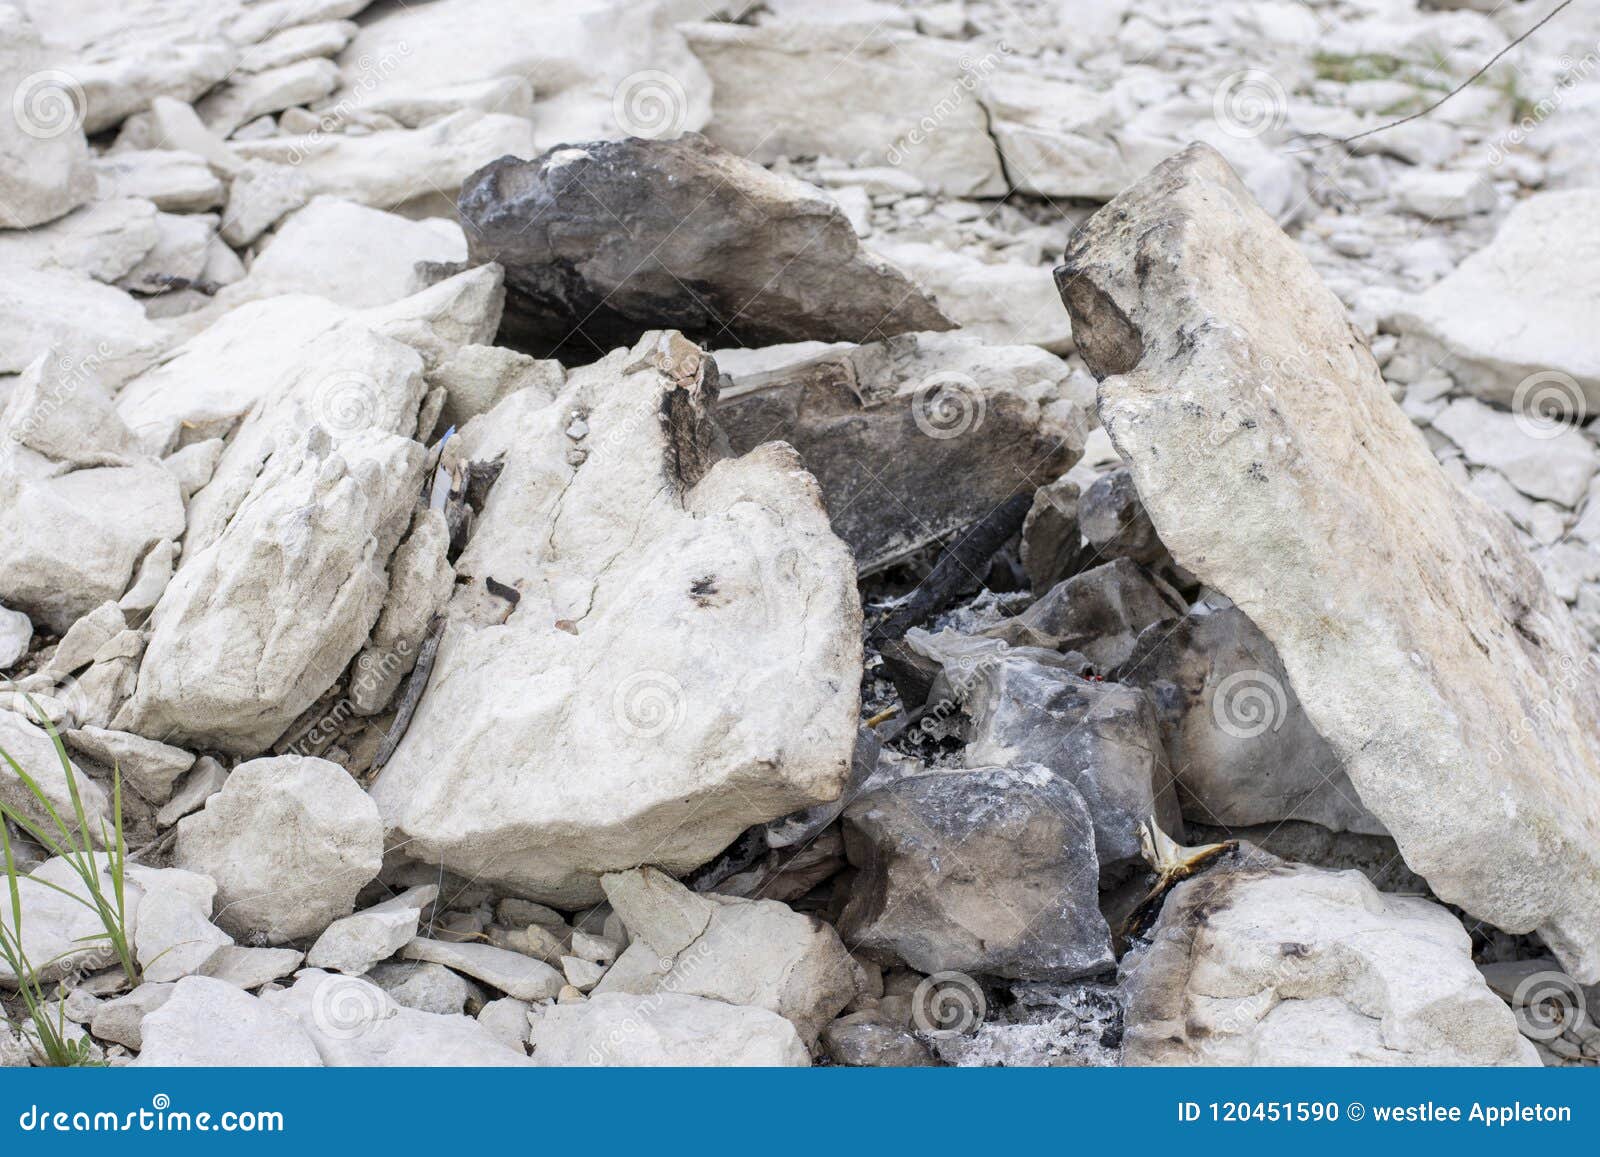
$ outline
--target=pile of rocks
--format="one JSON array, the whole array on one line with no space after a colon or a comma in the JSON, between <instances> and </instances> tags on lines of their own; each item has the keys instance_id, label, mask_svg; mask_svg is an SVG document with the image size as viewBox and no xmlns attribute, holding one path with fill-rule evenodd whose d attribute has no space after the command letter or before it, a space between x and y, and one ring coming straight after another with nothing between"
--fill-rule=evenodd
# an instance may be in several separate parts
<instances>
[{"instance_id":1,"label":"pile of rocks","mask_svg":"<svg viewBox=\"0 0 1600 1157\"><path fill-rule=\"evenodd\" d=\"M196 0L95 12L0 0L0 157L0 745L34 780L0 765L0 806L33 822L79 798L93 825L112 822L120 777L131 971L99 944L72 865L12 823L27 953L91 1058L135 1065L633 1065L1582 1064L1600 1061L1600 657L1600 355L1583 326L1599 293L1600 177L1582 133L1599 111L1559 63L1593 16L1554 22L1518 50L1524 90L1479 83L1424 119L1347 141L1435 98L1537 17L1441 5L962 2L626 2ZM0 969L0 1064L42 1061L12 993L24 979Z\"/></svg>"}]
</instances>

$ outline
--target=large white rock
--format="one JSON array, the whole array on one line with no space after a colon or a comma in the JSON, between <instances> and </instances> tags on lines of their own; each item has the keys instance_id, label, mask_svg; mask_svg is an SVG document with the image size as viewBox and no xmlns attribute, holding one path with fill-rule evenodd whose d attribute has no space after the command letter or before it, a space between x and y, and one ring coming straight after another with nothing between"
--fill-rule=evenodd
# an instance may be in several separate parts
<instances>
[{"instance_id":1,"label":"large white rock","mask_svg":"<svg viewBox=\"0 0 1600 1157\"><path fill-rule=\"evenodd\" d=\"M265 995L263 1003L294 1018L311 1038L324 1064L330 1067L505 1067L531 1064L521 1049L508 1045L477 1022L463 1015L427 1013L401 1006L383 990L366 980L308 969L300 973L293 987Z\"/></svg>"},{"instance_id":2,"label":"large white rock","mask_svg":"<svg viewBox=\"0 0 1600 1157\"><path fill-rule=\"evenodd\" d=\"M194 212L219 208L225 201L226 187L203 156L180 149L159 148L113 152L95 160L101 198L111 197L148 199L165 212Z\"/></svg>"},{"instance_id":3,"label":"large white rock","mask_svg":"<svg viewBox=\"0 0 1600 1157\"><path fill-rule=\"evenodd\" d=\"M932 294L942 311L959 324L961 332L995 345L1036 345L1056 353L1069 353L1073 347L1070 321L1063 310L1048 269L1012 261L990 262L928 242L876 241L875 246L879 254L904 271L919 287Z\"/></svg>"},{"instance_id":4,"label":"large white rock","mask_svg":"<svg viewBox=\"0 0 1600 1157\"><path fill-rule=\"evenodd\" d=\"M199 972L219 947L234 943L229 935L210 921L217 887L210 877L176 868L156 869L130 864L126 876L144 892L138 903L137 931L132 945L144 979L148 982L170 982Z\"/></svg>"},{"instance_id":5,"label":"large white rock","mask_svg":"<svg viewBox=\"0 0 1600 1157\"><path fill-rule=\"evenodd\" d=\"M1600 463L1594 443L1576 428L1560 429L1532 425L1526 417L1490 408L1474 398L1455 398L1432 421L1432 426L1458 445L1469 463L1495 468L1522 493L1534 498L1550 499L1575 508L1587 492L1588 484Z\"/></svg>"},{"instance_id":6,"label":"large white rock","mask_svg":"<svg viewBox=\"0 0 1600 1157\"><path fill-rule=\"evenodd\" d=\"M1580 980L1600 978L1600 804L1600 685L1589 670L1588 645L1502 517L1452 484L1390 394L1371 355L1300 251L1253 202L1221 157L1200 145L1173 158L1090 220L1076 235L1058 276L1081 352L1101 380L1099 412L1112 441L1127 459L1145 509L1178 563L1243 607L1275 647L1309 718L1341 760L1363 803L1391 831L1408 863L1446 901L1511 932L1536 931ZM1351 528L1361 528L1363 548L1352 549Z\"/></svg>"},{"instance_id":7,"label":"large white rock","mask_svg":"<svg viewBox=\"0 0 1600 1157\"><path fill-rule=\"evenodd\" d=\"M791 1022L765 1009L730 1004L682 993L663 992L650 995L606 993L581 1002L551 1006L536 1018L532 1029L533 1063L544 1067L806 1067L811 1057Z\"/></svg>"},{"instance_id":8,"label":"large white rock","mask_svg":"<svg viewBox=\"0 0 1600 1157\"><path fill-rule=\"evenodd\" d=\"M0 232L0 265L16 265L36 269L81 274L109 284L127 275L155 247L158 237L155 206L147 200L124 197L91 203L48 224L28 230Z\"/></svg>"},{"instance_id":9,"label":"large white rock","mask_svg":"<svg viewBox=\"0 0 1600 1157\"><path fill-rule=\"evenodd\" d=\"M822 1029L856 996L856 964L830 924L796 912L781 902L694 893L657 869L643 868L602 878L607 895L632 940L594 989L594 993L683 993L767 1009L792 1021L805 1043L813 1045Z\"/></svg>"},{"instance_id":10,"label":"large white rock","mask_svg":"<svg viewBox=\"0 0 1600 1157\"><path fill-rule=\"evenodd\" d=\"M488 162L507 154L530 158L538 153L531 122L520 117L463 110L416 129L385 130L364 135L316 132L302 136L276 137L234 143L237 154L248 160L262 160L294 167L305 179L310 193L325 193L379 208L394 208L415 202L448 208L466 177Z\"/></svg>"},{"instance_id":11,"label":"large white rock","mask_svg":"<svg viewBox=\"0 0 1600 1157\"><path fill-rule=\"evenodd\" d=\"M338 198L319 197L286 219L251 265L248 276L216 295L217 308L230 308L247 301L293 293L315 294L349 308L381 305L409 296L427 286L414 267L419 262L462 262L467 256L466 241L459 224L443 219L415 221Z\"/></svg>"},{"instance_id":12,"label":"large white rock","mask_svg":"<svg viewBox=\"0 0 1600 1157\"><path fill-rule=\"evenodd\" d=\"M141 1050L134 1067L320 1067L323 1063L311 1038L293 1016L222 980L191 975L178 981L163 1004L144 1016L139 1026Z\"/></svg>"},{"instance_id":13,"label":"large white rock","mask_svg":"<svg viewBox=\"0 0 1600 1157\"><path fill-rule=\"evenodd\" d=\"M411 439L374 429L346 437L334 448L325 429L315 426L297 443L272 456L231 519L214 541L195 543L150 616L151 633L134 696L117 719L119 728L248 756L264 750L332 683L361 647L381 611L388 588L386 564L407 523L421 485L424 449Z\"/></svg>"},{"instance_id":14,"label":"large white rock","mask_svg":"<svg viewBox=\"0 0 1600 1157\"><path fill-rule=\"evenodd\" d=\"M105 927L89 891L73 864L63 857L53 857L16 881L22 909L21 947L38 980L48 983L78 971L87 972L117 964L116 954L105 938ZM130 937L137 935L137 909L141 893L136 884L129 886L125 895L126 926ZM9 884L0 890L0 915L9 934L15 927ZM113 883L101 860L100 885L103 895L115 906ZM6 963L0 960L0 987L16 988L17 978ZM8 742L0 741L6 751L13 751ZM0 720L11 713L0 711Z\"/></svg>"},{"instance_id":15,"label":"large white rock","mask_svg":"<svg viewBox=\"0 0 1600 1157\"><path fill-rule=\"evenodd\" d=\"M391 376L402 373L403 356L373 338L375 333L412 347L430 371L461 346L490 340L499 324L503 293L498 265L470 270L387 305L352 311L320 297L290 294L240 306L179 346L165 363L130 381L117 396L117 410L147 451L165 454L181 445L227 435L264 398L282 398L285 404L310 406L323 425L358 425L367 418L399 424L399 407L389 407ZM240 465L223 470L248 481L260 470L262 436L273 435L279 423L258 420L249 448L230 444L226 457ZM239 498L237 482L230 488L229 513Z\"/></svg>"},{"instance_id":16,"label":"large white rock","mask_svg":"<svg viewBox=\"0 0 1600 1157\"><path fill-rule=\"evenodd\" d=\"M1569 393L1564 416L1575 416L1578 399L1560 376L1535 382L1518 397L1518 386L1534 375L1564 375L1575 383L1588 415L1600 414L1600 347L1593 339L1591 321L1600 310L1600 188L1539 193L1517 203L1490 244L1463 261L1453 272L1401 307L1392 319L1401 332L1419 343L1430 362L1441 361L1461 386L1488 401L1525 406L1543 389L1562 388Z\"/></svg>"},{"instance_id":17,"label":"large white rock","mask_svg":"<svg viewBox=\"0 0 1600 1157\"><path fill-rule=\"evenodd\" d=\"M0 417L0 599L61 634L89 610L123 596L144 556L156 543L181 537L186 524L179 482L156 461L133 452L133 439L90 366L65 367L60 360L42 356L22 375Z\"/></svg>"},{"instance_id":18,"label":"large white rock","mask_svg":"<svg viewBox=\"0 0 1600 1157\"><path fill-rule=\"evenodd\" d=\"M335 99L353 99L359 108L387 112L409 126L455 108L483 107L515 112L530 85L538 102L532 111L537 152L561 143L698 130L706 123L711 101L710 82L673 24L683 5L639 0L570 0L558 5L531 5L515 0L442 0L434 4L390 7L367 22L340 57L345 88Z\"/></svg>"},{"instance_id":19,"label":"large white rock","mask_svg":"<svg viewBox=\"0 0 1600 1157\"><path fill-rule=\"evenodd\" d=\"M358 891L378 874L382 855L382 832L374 804L342 768L323 759L289 756L249 761L234 769L221 791L209 799L204 810L180 820L173 864L209 876L218 883L216 923L241 939L259 935L272 945L319 934L334 920L350 914Z\"/></svg>"},{"instance_id":20,"label":"large white rock","mask_svg":"<svg viewBox=\"0 0 1600 1157\"><path fill-rule=\"evenodd\" d=\"M974 60L966 45L869 23L829 24L785 20L753 26L725 23L686 24L682 29L713 83L713 112L704 134L729 150L761 163L795 155L832 156L856 167L896 166L919 178L928 188L960 196L995 196L1009 188L978 92L995 60Z\"/></svg>"},{"instance_id":21,"label":"large white rock","mask_svg":"<svg viewBox=\"0 0 1600 1157\"><path fill-rule=\"evenodd\" d=\"M0 90L7 94L7 106L0 114L0 229L25 228L58 218L89 199L96 189L88 149L74 92L78 82L42 49L39 34L20 8L9 2L0 7Z\"/></svg>"},{"instance_id":22,"label":"large white rock","mask_svg":"<svg viewBox=\"0 0 1600 1157\"><path fill-rule=\"evenodd\" d=\"M1222 866L1171 891L1145 951L1133 953L1122 964L1127 1007L1123 1062L1132 1065L1536 1065L1533 1046L1520 1036L1510 1010L1491 992L1472 961L1470 937L1455 916L1429 900L1379 893L1362 873L1284 864L1266 857L1244 866Z\"/></svg>"},{"instance_id":23,"label":"large white rock","mask_svg":"<svg viewBox=\"0 0 1600 1157\"><path fill-rule=\"evenodd\" d=\"M151 366L168 341L130 294L77 273L8 264L0 278L0 330L7 338L0 346L0 374L20 372L43 354L59 361L65 373L91 372L113 387Z\"/></svg>"},{"instance_id":24,"label":"large white rock","mask_svg":"<svg viewBox=\"0 0 1600 1157\"><path fill-rule=\"evenodd\" d=\"M854 745L861 656L859 604L848 550L829 530L816 485L787 446L768 444L738 459L720 459L709 411L716 369L700 350L674 333L657 333L572 374L555 402L524 389L472 422L445 446L455 461L505 459L457 568L458 584L430 683L404 739L372 788L394 839L407 841L407 855L566 908L600 899L599 875L650 861L676 873L700 865L748 826L839 795ZM514 606L485 589L489 578L520 593Z\"/></svg>"}]
</instances>

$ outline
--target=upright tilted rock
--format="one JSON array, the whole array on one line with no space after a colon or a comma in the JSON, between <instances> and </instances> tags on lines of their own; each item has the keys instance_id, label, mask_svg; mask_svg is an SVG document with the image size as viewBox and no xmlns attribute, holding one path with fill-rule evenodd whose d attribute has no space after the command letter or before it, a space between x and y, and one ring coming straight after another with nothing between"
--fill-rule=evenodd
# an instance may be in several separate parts
<instances>
[{"instance_id":1,"label":"upright tilted rock","mask_svg":"<svg viewBox=\"0 0 1600 1157\"><path fill-rule=\"evenodd\" d=\"M1296 246L1255 203L1219 155L1198 145L1168 161L1093 217L1076 236L1057 275L1083 355L1101 380L1099 410L1109 434L1130 465L1145 508L1178 563L1243 607L1275 647L1310 719L1340 759L1364 803L1395 837L1408 863L1445 899L1510 932L1537 931L1578 979L1600 979L1600 685L1593 660L1566 608L1551 594L1506 520L1453 486L1389 393L1367 348Z\"/></svg>"},{"instance_id":2,"label":"upright tilted rock","mask_svg":"<svg viewBox=\"0 0 1600 1157\"><path fill-rule=\"evenodd\" d=\"M836 203L810 185L764 169L691 133L675 140L631 139L562 146L529 161L502 156L464 182L459 204L473 259L505 265L508 296L505 332L535 353L569 344L587 360L666 324L711 344L763 345L801 340L868 341L910 331L952 329L953 323L900 271L860 248L854 229Z\"/></svg>"},{"instance_id":3,"label":"upright tilted rock","mask_svg":"<svg viewBox=\"0 0 1600 1157\"><path fill-rule=\"evenodd\" d=\"M655 333L571 374L556 400L536 388L517 391L445 444L446 462L502 463L456 568L456 587L432 675L408 732L372 788L393 838L410 856L565 908L601 899L599 876L648 862L678 874L703 864L747 827L838 796L846 781L857 730L861 613L849 551L831 532L817 487L789 447L771 442L739 458L722 458L710 408L716 392L715 366L702 351L675 333Z\"/></svg>"}]
</instances>

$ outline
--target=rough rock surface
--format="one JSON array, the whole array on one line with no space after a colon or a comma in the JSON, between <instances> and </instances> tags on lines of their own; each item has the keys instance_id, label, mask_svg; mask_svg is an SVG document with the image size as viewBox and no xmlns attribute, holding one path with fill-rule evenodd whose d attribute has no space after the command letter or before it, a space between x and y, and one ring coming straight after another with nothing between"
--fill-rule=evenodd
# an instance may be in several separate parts
<instances>
[{"instance_id":1,"label":"rough rock surface","mask_svg":"<svg viewBox=\"0 0 1600 1157\"><path fill-rule=\"evenodd\" d=\"M259 935L272 945L321 933L333 920L351 913L358 890L377 875L382 858L382 831L375 805L342 768L322 759L287 756L249 761L233 769L224 786L201 811L180 821L174 861L180 867L211 876L218 885L216 923L239 938Z\"/></svg>"},{"instance_id":2,"label":"rough rock surface","mask_svg":"<svg viewBox=\"0 0 1600 1157\"><path fill-rule=\"evenodd\" d=\"M1580 980L1600 979L1600 913L1589 900L1600 883L1600 748L1591 724L1600 714L1600 684L1586 674L1588 646L1503 519L1452 486L1386 390L1371 355L1298 250L1253 202L1219 155L1198 146L1171 160L1100 213L1077 235L1058 276L1085 359L1101 378L1100 414L1115 444L1128 459L1149 516L1179 563L1244 607L1276 648L1312 722L1342 760L1363 801L1395 837L1408 862L1446 900L1509 931L1537 931ZM1373 536L1371 549L1349 550L1348 527L1365 526Z\"/></svg>"},{"instance_id":3,"label":"rough rock surface","mask_svg":"<svg viewBox=\"0 0 1600 1157\"><path fill-rule=\"evenodd\" d=\"M295 1021L309 1036L323 1064L329 1067L512 1067L530 1063L521 1050L509 1047L469 1017L421 1012L397 1004L388 994L367 980L308 969L299 974L293 986L264 996L263 1004Z\"/></svg>"},{"instance_id":4,"label":"rough rock surface","mask_svg":"<svg viewBox=\"0 0 1600 1157\"><path fill-rule=\"evenodd\" d=\"M141 1048L136 1067L223 1067L240 1065L270 1067L320 1067L323 1063L311 1038L292 1017L231 984L211 978L190 976L179 981L163 1004L144 1016L139 1027Z\"/></svg>"},{"instance_id":5,"label":"rough rock surface","mask_svg":"<svg viewBox=\"0 0 1600 1157\"><path fill-rule=\"evenodd\" d=\"M532 898L571 905L599 900L599 875L650 860L676 873L702 864L748 826L839 795L855 741L861 656L859 603L847 550L829 531L817 488L787 447L769 444L739 459L719 459L708 412L715 389L715 366L679 335L659 333L572 374L554 404L532 390L514 394L451 440L459 460L506 460L457 567L457 589L428 688L405 737L371 789L395 841L408 840L407 854ZM490 592L488 581L519 593L514 604Z\"/></svg>"},{"instance_id":6,"label":"rough rock surface","mask_svg":"<svg viewBox=\"0 0 1600 1157\"><path fill-rule=\"evenodd\" d=\"M988 346L962 335L913 334L833 352L764 373L738 377L719 399L716 414L735 451L743 453L766 441L781 440L793 445L821 486L835 532L852 547L860 574L869 575L976 521L1021 489L1045 485L1070 469L1079 458L1085 418L1058 393L1070 370L1061 360L1041 350L1022 346Z\"/></svg>"},{"instance_id":7,"label":"rough rock surface","mask_svg":"<svg viewBox=\"0 0 1600 1157\"><path fill-rule=\"evenodd\" d=\"M7 114L0 117L0 229L28 228L60 217L90 198L95 186L87 145L69 82L73 79L51 68L38 33L20 6L8 3L0 7L0 89L9 94Z\"/></svg>"},{"instance_id":8,"label":"rough rock surface","mask_svg":"<svg viewBox=\"0 0 1600 1157\"><path fill-rule=\"evenodd\" d=\"M1537 1063L1531 1044L1521 1037L1509 1009L1491 992L1471 960L1469 938L1457 919L1427 899L1380 894L1359 871L1332 872L1303 865L1287 865L1255 852L1258 861L1223 866L1179 885L1169 894L1146 951L1130 955L1123 963L1127 1005L1123 1063L1138 1065L1521 1065Z\"/></svg>"},{"instance_id":9,"label":"rough rock surface","mask_svg":"<svg viewBox=\"0 0 1600 1157\"><path fill-rule=\"evenodd\" d=\"M858 874L838 923L844 939L865 955L888 962L900 961L924 973L954 971L1010 977L1066 980L1102 971L1112 964L1108 926L1098 907L1094 825L1085 803L1071 783L1040 767L921 772L860 796L844 813L845 846Z\"/></svg>"},{"instance_id":10,"label":"rough rock surface","mask_svg":"<svg viewBox=\"0 0 1600 1157\"><path fill-rule=\"evenodd\" d=\"M1153 701L1184 814L1195 822L1228 827L1293 820L1315 822L1335 831L1382 833L1384 828L1362 805L1337 756L1312 726L1272 645L1237 607L1227 607L1153 624L1140 635L1137 648L1114 677L1146 690Z\"/></svg>"},{"instance_id":11,"label":"rough rock surface","mask_svg":"<svg viewBox=\"0 0 1600 1157\"><path fill-rule=\"evenodd\" d=\"M422 885L335 921L323 932L306 956L308 967L359 975L367 972L376 964L393 956L415 938L422 911L438 898L437 885Z\"/></svg>"},{"instance_id":12,"label":"rough rock surface","mask_svg":"<svg viewBox=\"0 0 1600 1157\"><path fill-rule=\"evenodd\" d=\"M1436 360L1448 356L1451 373L1465 388L1487 401L1525 406L1517 388L1534 375L1557 382L1562 374L1577 384L1589 415L1600 413L1600 356L1589 337L1588 322L1600 307L1600 279L1595 273L1600 257L1600 189L1543 192L1519 203L1508 215L1491 244L1468 257L1457 269L1396 311L1394 322Z\"/></svg>"},{"instance_id":13,"label":"rough rock surface","mask_svg":"<svg viewBox=\"0 0 1600 1157\"><path fill-rule=\"evenodd\" d=\"M760 345L804 340L867 341L910 331L950 329L953 323L902 273L862 249L849 222L829 197L794 179L771 173L690 133L676 140L629 139L561 147L527 162L504 157L475 174L464 184L459 205L474 260L498 262L506 268L508 335L537 354L563 347L589 356L638 341L644 332L669 325L700 341Z\"/></svg>"},{"instance_id":14,"label":"rough rock surface","mask_svg":"<svg viewBox=\"0 0 1600 1157\"><path fill-rule=\"evenodd\" d=\"M534 1064L547 1067L697 1067L701 1066L808 1067L810 1055L791 1022L765 1009L729 1004L688 994L666 992L650 995L602 994L574 1004L557 1004L545 1010L533 1023L532 1038Z\"/></svg>"},{"instance_id":15,"label":"rough rock surface","mask_svg":"<svg viewBox=\"0 0 1600 1157\"><path fill-rule=\"evenodd\" d=\"M833 927L772 900L749 900L713 894L697 895L654 868L603 877L606 895L633 940L594 989L595 993L684 993L767 1009L791 1020L808 1046L856 994L855 966Z\"/></svg>"},{"instance_id":16,"label":"rough rock surface","mask_svg":"<svg viewBox=\"0 0 1600 1157\"><path fill-rule=\"evenodd\" d=\"M969 766L1043 767L1074 785L1093 819L1096 849L1103 875L1111 879L1140 864L1139 825L1153 818L1166 831L1178 831L1181 820L1154 707L1147 694L1135 687L1086 680L1028 655L1003 654L977 668L964 697L963 708L971 721L963 758Z\"/></svg>"}]
</instances>

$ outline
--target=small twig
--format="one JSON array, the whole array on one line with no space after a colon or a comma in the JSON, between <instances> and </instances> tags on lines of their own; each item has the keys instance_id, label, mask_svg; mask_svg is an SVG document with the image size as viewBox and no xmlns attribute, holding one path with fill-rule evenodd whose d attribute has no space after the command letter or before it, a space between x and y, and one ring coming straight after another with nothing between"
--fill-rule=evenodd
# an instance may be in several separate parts
<instances>
[{"instance_id":1,"label":"small twig","mask_svg":"<svg viewBox=\"0 0 1600 1157\"><path fill-rule=\"evenodd\" d=\"M406 733L429 680L439 647L446 621L444 615L435 615L418 653L418 657L399 702L394 719L372 763L372 771L380 770L391 757Z\"/></svg>"},{"instance_id":2,"label":"small twig","mask_svg":"<svg viewBox=\"0 0 1600 1157\"><path fill-rule=\"evenodd\" d=\"M1347 137L1337 138L1314 145L1285 151L1292 154L1319 150L1337 145L1347 145L1375 134L1387 131L1428 115L1477 81L1502 58L1572 3L1572 0L1563 0L1558 6L1495 54L1491 59L1460 84L1423 109L1393 121Z\"/></svg>"}]
</instances>

